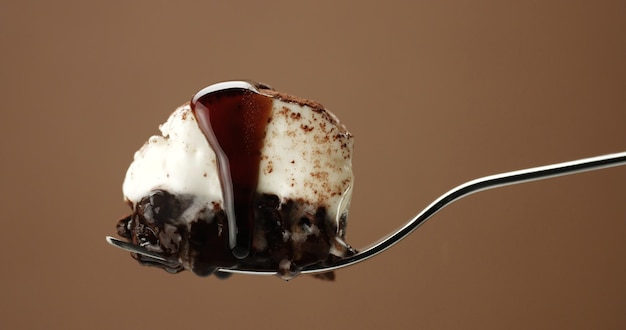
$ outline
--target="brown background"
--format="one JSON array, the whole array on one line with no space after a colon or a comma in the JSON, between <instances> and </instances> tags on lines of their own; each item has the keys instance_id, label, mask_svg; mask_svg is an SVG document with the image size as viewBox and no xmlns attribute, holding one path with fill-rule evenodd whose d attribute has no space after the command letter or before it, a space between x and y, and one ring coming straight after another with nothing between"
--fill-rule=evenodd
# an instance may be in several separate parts
<instances>
[{"instance_id":1,"label":"brown background","mask_svg":"<svg viewBox=\"0 0 626 330\"><path fill-rule=\"evenodd\" d=\"M116 219L128 212L121 195L121 183L134 151L153 133L173 109L202 87L222 80L251 79L267 82L282 91L320 101L337 114L356 137L355 171L357 179L347 240L356 248L365 247L396 229L445 191L470 179L500 172L626 150L626 7L618 1L586 3L439 1L417 4L386 2L295 4L289 2L137 1L96 3L61 1L0 3L1 218L0 328L112 329L288 328L547 329L626 329L626 167L611 169L499 189L474 195L450 206L400 244L373 259L341 271L335 284L304 277L287 283L272 277L235 276L226 282L185 273L175 276L136 264L126 253L106 245L103 236L115 234Z\"/></svg>"}]
</instances>

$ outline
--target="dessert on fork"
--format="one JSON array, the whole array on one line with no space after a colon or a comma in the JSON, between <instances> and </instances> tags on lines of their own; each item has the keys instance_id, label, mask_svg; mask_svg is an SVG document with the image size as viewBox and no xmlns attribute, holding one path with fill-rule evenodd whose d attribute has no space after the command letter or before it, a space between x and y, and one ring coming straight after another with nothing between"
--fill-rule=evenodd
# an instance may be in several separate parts
<instances>
[{"instance_id":1,"label":"dessert on fork","mask_svg":"<svg viewBox=\"0 0 626 330\"><path fill-rule=\"evenodd\" d=\"M219 269L247 269L275 271L283 279L294 278L303 267L317 264L324 265L356 253L344 240L353 183L352 160L353 138L337 118L319 103L280 93L263 84L241 81L232 81L212 85L201 90L187 103L179 107L160 128L162 135L152 136L136 153L123 182L123 194L133 213L118 222L118 234L133 244L162 257L166 262L135 252L132 256L143 264L157 266L173 273L189 270L200 276L207 276ZM333 278L329 272L324 278Z\"/></svg>"}]
</instances>

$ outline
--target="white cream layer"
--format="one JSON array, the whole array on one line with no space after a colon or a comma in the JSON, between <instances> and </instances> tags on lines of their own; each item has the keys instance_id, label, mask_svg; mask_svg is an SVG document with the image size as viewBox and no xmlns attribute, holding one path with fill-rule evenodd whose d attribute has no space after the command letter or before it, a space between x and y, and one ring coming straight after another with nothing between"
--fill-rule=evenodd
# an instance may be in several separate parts
<instances>
[{"instance_id":1,"label":"white cream layer","mask_svg":"<svg viewBox=\"0 0 626 330\"><path fill-rule=\"evenodd\" d=\"M136 204L153 190L165 190L172 194L187 194L194 195L207 206L212 202L222 203L222 192L216 166L216 157L199 127L189 105L183 105L174 111L167 121L160 126L161 136L153 136L135 153L133 161L127 171L123 186L124 199Z\"/></svg>"},{"instance_id":2,"label":"white cream layer","mask_svg":"<svg viewBox=\"0 0 626 330\"><path fill-rule=\"evenodd\" d=\"M258 190L263 193L276 194L284 200L288 198L295 199L301 198L311 203L314 207L325 206L330 218L338 222L342 214L348 211L353 187L352 158L353 140L345 135L345 129L340 129L338 120L328 112L323 113L306 106L286 102L274 98L271 119L268 125L266 138L262 152ZM312 214L317 210L311 209Z\"/></svg>"},{"instance_id":3,"label":"white cream layer","mask_svg":"<svg viewBox=\"0 0 626 330\"><path fill-rule=\"evenodd\" d=\"M260 168L258 192L278 195L283 202L289 199L301 199L312 204L311 212L315 212L315 207L326 206L329 217L337 221L348 210L353 182L351 163L352 139L343 134L336 119L329 113L315 111L309 107L287 102L274 98L270 121L267 127ZM160 128L162 136L153 136L134 154L134 160L128 169L123 185L124 198L135 205L153 190L159 189L175 194L187 194L196 196L196 205L182 220L186 222L195 220L196 214L204 208L212 209L214 203L223 204L223 198L216 165L216 156L198 125L189 105L187 104L178 108Z\"/></svg>"}]
</instances>

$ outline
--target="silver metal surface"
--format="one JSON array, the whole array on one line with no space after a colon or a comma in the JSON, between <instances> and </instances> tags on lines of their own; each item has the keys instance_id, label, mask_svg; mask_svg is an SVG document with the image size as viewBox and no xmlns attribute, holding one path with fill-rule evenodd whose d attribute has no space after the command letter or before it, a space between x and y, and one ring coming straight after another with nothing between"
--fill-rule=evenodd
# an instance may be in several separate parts
<instances>
[{"instance_id":1,"label":"silver metal surface","mask_svg":"<svg viewBox=\"0 0 626 330\"><path fill-rule=\"evenodd\" d=\"M500 187L572 174L618 166L626 165L626 152L616 153L555 164L492 175L469 181L450 190L435 200L404 226L372 246L363 250L354 256L340 260L330 266L313 266L302 269L301 274L316 274L335 270L355 264L370 258L386 250L406 237L440 210L458 200L477 192ZM106 240L112 245L127 251L143 255L167 263L177 264L177 261L164 259L157 254L148 251L141 247L107 236ZM277 275L273 272L241 269L220 269L219 272L260 275Z\"/></svg>"}]
</instances>

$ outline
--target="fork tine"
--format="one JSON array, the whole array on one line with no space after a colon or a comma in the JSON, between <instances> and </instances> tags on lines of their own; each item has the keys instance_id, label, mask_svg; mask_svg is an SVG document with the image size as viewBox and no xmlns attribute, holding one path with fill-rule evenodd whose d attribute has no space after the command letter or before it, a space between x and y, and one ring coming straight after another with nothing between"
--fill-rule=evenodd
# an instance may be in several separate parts
<instances>
[{"instance_id":1,"label":"fork tine","mask_svg":"<svg viewBox=\"0 0 626 330\"><path fill-rule=\"evenodd\" d=\"M162 262L170 263L174 263L178 264L178 262L164 258L157 253L150 251L140 246L127 242L120 240L110 236L106 236L106 241L113 246L132 253L135 253L155 259Z\"/></svg>"}]
</instances>

